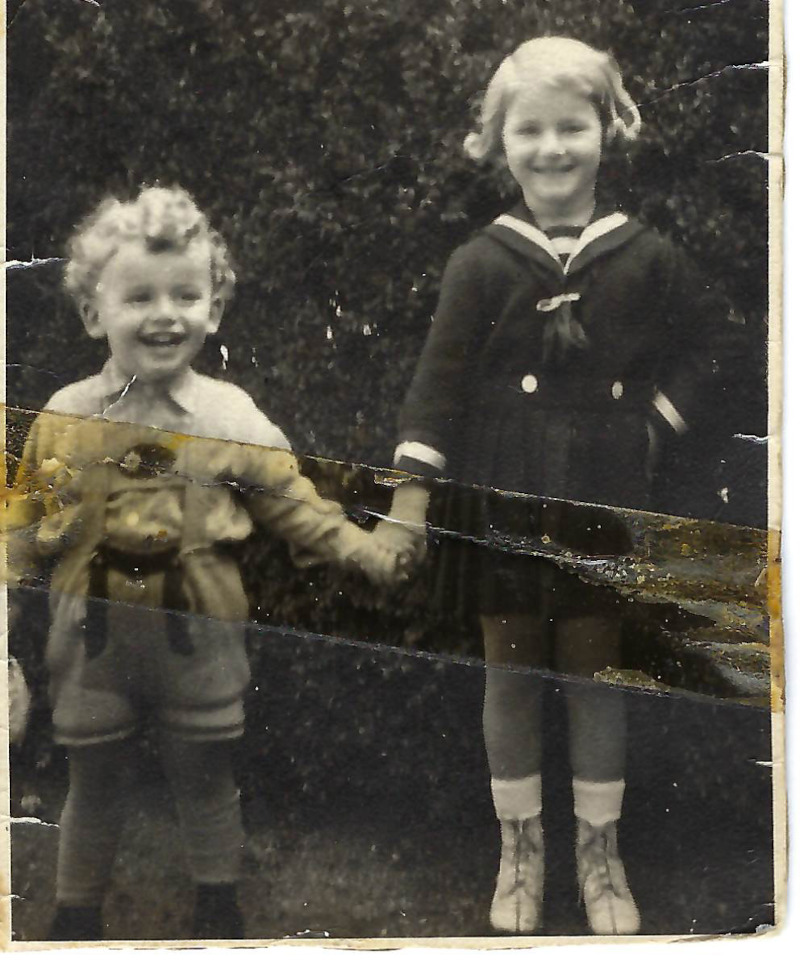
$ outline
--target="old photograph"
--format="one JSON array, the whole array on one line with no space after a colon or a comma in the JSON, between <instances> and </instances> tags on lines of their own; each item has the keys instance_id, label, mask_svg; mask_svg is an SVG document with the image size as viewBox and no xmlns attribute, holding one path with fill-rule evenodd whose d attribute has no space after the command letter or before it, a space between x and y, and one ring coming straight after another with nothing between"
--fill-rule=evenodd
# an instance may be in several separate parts
<instances>
[{"instance_id":1,"label":"old photograph","mask_svg":"<svg viewBox=\"0 0 800 966\"><path fill-rule=\"evenodd\" d=\"M9 877L4 942L14 950L61 944L323 942L388 947L431 940L485 947L593 940L748 935L770 931L782 920L785 862L779 500L782 48L781 7L765 0L181 0L7 0L7 105L4 572L7 597Z\"/></svg>"}]
</instances>

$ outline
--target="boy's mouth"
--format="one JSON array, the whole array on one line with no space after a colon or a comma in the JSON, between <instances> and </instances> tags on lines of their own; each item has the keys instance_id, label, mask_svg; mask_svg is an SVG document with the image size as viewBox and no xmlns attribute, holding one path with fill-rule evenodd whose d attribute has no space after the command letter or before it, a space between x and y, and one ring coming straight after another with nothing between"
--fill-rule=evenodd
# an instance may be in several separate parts
<instances>
[{"instance_id":1,"label":"boy's mouth","mask_svg":"<svg viewBox=\"0 0 800 966\"><path fill-rule=\"evenodd\" d=\"M138 339L145 345L149 347L173 347L181 344L185 339L184 333L176 332L158 333L141 334Z\"/></svg>"}]
</instances>

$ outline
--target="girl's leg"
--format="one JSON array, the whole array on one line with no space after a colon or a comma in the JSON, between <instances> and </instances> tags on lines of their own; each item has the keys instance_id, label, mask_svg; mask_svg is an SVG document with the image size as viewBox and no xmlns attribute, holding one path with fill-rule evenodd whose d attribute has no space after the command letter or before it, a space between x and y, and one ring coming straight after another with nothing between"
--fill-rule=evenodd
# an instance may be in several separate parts
<instances>
[{"instance_id":1,"label":"girl's leg","mask_svg":"<svg viewBox=\"0 0 800 966\"><path fill-rule=\"evenodd\" d=\"M626 751L626 718L623 693L612 688L571 680L565 684L570 730L570 755L573 772L574 805L577 822L577 847L578 879L590 926L595 934L630 934L638 931L640 923L637 907L628 887L623 865L617 851L617 822L620 818L625 785L624 774ZM621 624L614 618L585 617L562 621L557 629L556 646L556 665L560 672L591 680L593 673L620 664Z\"/></svg>"},{"instance_id":2,"label":"girl's leg","mask_svg":"<svg viewBox=\"0 0 800 966\"><path fill-rule=\"evenodd\" d=\"M623 779L626 753L626 719L623 695L619 690L579 681L565 683L570 731L570 755L574 778L578 780L601 784L617 783ZM585 617L560 621L556 631L556 668L561 673L591 681L594 673L619 664L621 637L620 622L614 618Z\"/></svg>"},{"instance_id":3,"label":"girl's leg","mask_svg":"<svg viewBox=\"0 0 800 966\"><path fill-rule=\"evenodd\" d=\"M49 938L53 941L100 940L102 936L101 906L107 890L122 828L130 783L130 742L114 741L95 745L74 747L69 750L69 790L61 818L57 868L56 895L58 907Z\"/></svg>"},{"instance_id":4,"label":"girl's leg","mask_svg":"<svg viewBox=\"0 0 800 966\"><path fill-rule=\"evenodd\" d=\"M538 622L521 614L502 617L482 617L482 624L486 662L486 678L483 720L484 734L490 770L493 800L501 828L501 861L490 916L494 929L509 932L532 932L539 926L544 878L544 852L541 822L541 715L542 693L541 678L532 670L543 665L544 644Z\"/></svg>"},{"instance_id":5,"label":"girl's leg","mask_svg":"<svg viewBox=\"0 0 800 966\"><path fill-rule=\"evenodd\" d=\"M192 876L197 888L194 921L195 938L212 939L243 939L243 924L236 893L244 838L238 792L233 773L232 741L185 741L166 734L162 736L162 761L175 798Z\"/></svg>"}]
</instances>

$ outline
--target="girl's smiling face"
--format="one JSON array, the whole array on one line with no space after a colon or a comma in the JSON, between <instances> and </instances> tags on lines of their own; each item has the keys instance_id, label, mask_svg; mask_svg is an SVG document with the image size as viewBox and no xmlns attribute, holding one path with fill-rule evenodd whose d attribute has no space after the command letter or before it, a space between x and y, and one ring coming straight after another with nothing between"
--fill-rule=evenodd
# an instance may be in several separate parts
<instances>
[{"instance_id":1,"label":"girl's smiling face","mask_svg":"<svg viewBox=\"0 0 800 966\"><path fill-rule=\"evenodd\" d=\"M596 180L603 148L603 127L597 110L589 99L568 87L547 85L540 82L523 88L514 95L504 118L502 141L508 168L522 190L526 203L538 220L553 224L563 221L583 221L589 218L594 205Z\"/></svg>"},{"instance_id":2,"label":"girl's smiling face","mask_svg":"<svg viewBox=\"0 0 800 966\"><path fill-rule=\"evenodd\" d=\"M200 240L181 250L150 251L141 241L128 241L121 245L101 273L95 297L83 307L82 314L87 330L93 338L107 338L112 357L124 374L148 382L169 381L185 371L199 352L207 336L218 329L222 307L212 290L209 246Z\"/></svg>"}]
</instances>

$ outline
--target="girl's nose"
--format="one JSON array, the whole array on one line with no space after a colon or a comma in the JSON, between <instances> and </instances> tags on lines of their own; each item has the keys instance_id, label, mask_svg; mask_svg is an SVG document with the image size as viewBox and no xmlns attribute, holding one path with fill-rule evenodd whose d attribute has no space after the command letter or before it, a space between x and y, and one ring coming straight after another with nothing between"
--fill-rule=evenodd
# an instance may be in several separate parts
<instances>
[{"instance_id":1,"label":"girl's nose","mask_svg":"<svg viewBox=\"0 0 800 966\"><path fill-rule=\"evenodd\" d=\"M542 136L540 143L540 149L544 154L551 155L560 155L564 153L564 149L562 139L557 131L545 131Z\"/></svg>"}]
</instances>

